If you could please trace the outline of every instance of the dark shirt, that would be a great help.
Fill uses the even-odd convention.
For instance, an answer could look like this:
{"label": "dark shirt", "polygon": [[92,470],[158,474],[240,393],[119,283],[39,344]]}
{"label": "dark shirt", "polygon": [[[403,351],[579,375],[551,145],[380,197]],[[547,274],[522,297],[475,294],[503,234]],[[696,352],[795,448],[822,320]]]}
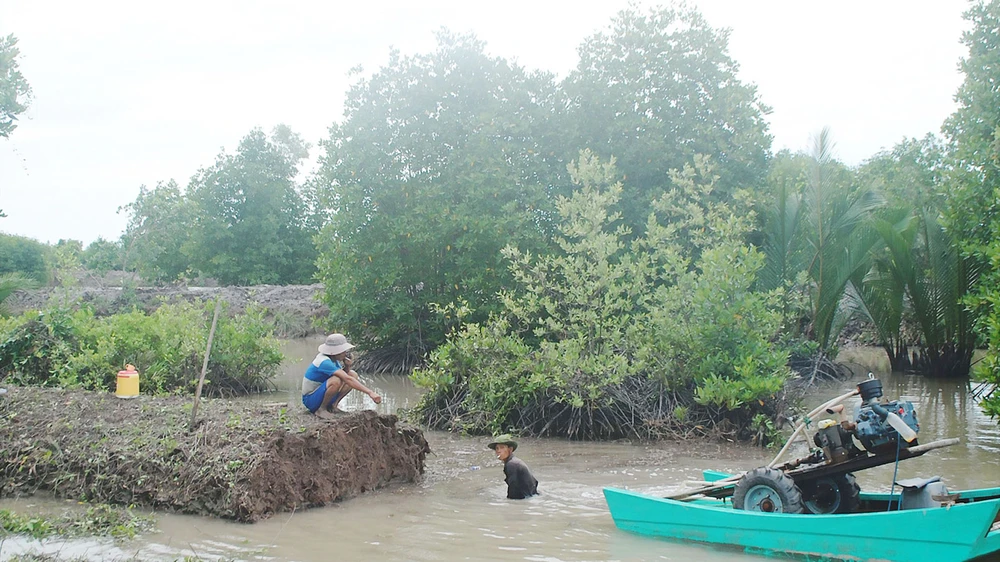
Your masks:
{"label": "dark shirt", "polygon": [[505,480],[508,486],[507,499],[523,499],[538,493],[537,488],[538,481],[534,478],[526,464],[519,459],[511,455],[505,463],[504,468]]}

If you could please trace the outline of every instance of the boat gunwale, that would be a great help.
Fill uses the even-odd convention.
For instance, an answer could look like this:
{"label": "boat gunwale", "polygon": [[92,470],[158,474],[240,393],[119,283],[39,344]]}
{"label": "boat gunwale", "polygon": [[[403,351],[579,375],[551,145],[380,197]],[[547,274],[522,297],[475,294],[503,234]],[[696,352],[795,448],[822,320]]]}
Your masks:
{"label": "boat gunwale", "polygon": [[[604,493],[616,526],[623,530],[643,535],[708,544],[737,546],[745,549],[813,555],[837,559],[909,559],[878,554],[870,557],[859,557],[857,552],[837,554],[809,548],[810,544],[828,544],[832,536],[849,535],[854,540],[874,541],[879,537],[855,532],[864,529],[886,529],[887,520],[899,525],[941,529],[944,534],[923,535],[917,540],[907,538],[908,548],[920,545],[954,553],[948,560],[967,560],[1000,550],[1000,529],[993,529],[994,523],[1000,515],[1000,497],[991,497],[943,507],[844,514],[791,514],[752,512],[733,509],[731,502],[721,499],[703,498],[686,501],[664,498],[619,488],[605,487]],[[615,510],[611,505],[620,502],[639,503],[651,510],[664,512],[659,516],[631,519]],[[962,532],[954,532],[942,518],[957,518],[979,523]],[[772,546],[761,545],[761,536],[775,536],[791,532],[795,538],[784,537]],[[733,538],[732,530],[752,531],[750,537]],[[1000,494],[1000,487],[965,491],[981,495],[992,490]],[[886,549],[901,548],[895,539],[896,546],[886,544]],[[838,532],[820,532],[825,526]],[[661,510],[648,501],[671,509]],[[698,519],[713,522],[709,525],[699,523]],[[700,526],[704,529],[699,532],[693,531]],[[623,497],[619,499],[612,498],[616,494]],[[684,523],[670,522],[682,519]]]}

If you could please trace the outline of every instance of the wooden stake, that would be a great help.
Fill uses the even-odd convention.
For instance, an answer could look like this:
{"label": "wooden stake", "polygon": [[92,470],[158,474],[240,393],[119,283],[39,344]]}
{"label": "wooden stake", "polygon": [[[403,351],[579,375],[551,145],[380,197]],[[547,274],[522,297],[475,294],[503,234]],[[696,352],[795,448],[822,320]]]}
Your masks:
{"label": "wooden stake", "polygon": [[221,299],[217,299],[211,327],[209,335],[200,378],[197,386],[193,405],[191,421],[189,425],[189,432],[195,428],[196,417],[203,385],[207,370],[207,366],[213,341],[220,309]]}

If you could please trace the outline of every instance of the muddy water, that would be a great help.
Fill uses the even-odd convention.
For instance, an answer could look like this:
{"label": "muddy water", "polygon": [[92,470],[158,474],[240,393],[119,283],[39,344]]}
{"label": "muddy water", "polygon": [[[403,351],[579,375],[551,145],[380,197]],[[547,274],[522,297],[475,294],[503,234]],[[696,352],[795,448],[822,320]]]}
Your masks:
{"label": "muddy water", "polygon": [[[615,529],[600,490],[608,485],[664,494],[682,487],[686,480],[698,479],[703,468],[739,471],[767,463],[774,452],[736,445],[682,444],[575,443],[556,439],[523,439],[517,452],[539,478],[542,495],[525,501],[506,501],[501,466],[484,446],[487,440],[428,431],[427,436],[434,453],[428,457],[426,476],[418,484],[394,486],[330,506],[281,515],[251,526],[198,517],[157,514],[159,532],[124,545],[95,542],[55,542],[33,548],[99,560],[138,554],[144,559],[171,560],[192,554],[206,559],[298,561],[329,560],[439,561],[462,560],[520,560],[536,562],[608,560],[752,560],[756,558],[733,550],[672,543],[625,534]],[[921,443],[947,437],[960,437],[961,444],[900,463],[899,477],[943,475],[951,489],[1000,485],[1000,432],[995,422],[983,415],[968,395],[968,383],[885,374],[881,349],[845,351],[841,358],[854,362],[858,380],[871,369],[882,379],[886,396],[913,400],[921,422]],[[365,377],[365,382],[386,398],[378,408],[366,397],[352,392],[344,409],[374,408],[387,413],[413,404],[419,394],[403,376]],[[297,385],[302,371],[312,358],[319,341],[306,340],[289,343],[285,351],[290,357],[277,397],[298,404]],[[894,471],[890,465],[857,473],[863,490],[888,490]],[[806,401],[812,406],[851,387],[851,381],[820,386]],[[24,542],[0,543],[0,560],[25,547]],[[7,502],[0,506],[16,509],[25,502]]]}

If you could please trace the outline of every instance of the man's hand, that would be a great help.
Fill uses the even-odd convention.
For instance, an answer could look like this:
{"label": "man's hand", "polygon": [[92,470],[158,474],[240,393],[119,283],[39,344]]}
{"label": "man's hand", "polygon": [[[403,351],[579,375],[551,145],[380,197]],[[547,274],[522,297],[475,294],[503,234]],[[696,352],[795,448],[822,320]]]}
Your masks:
{"label": "man's hand", "polygon": [[371,397],[373,401],[377,404],[381,404],[382,401],[382,397],[376,393],[372,393]]}

